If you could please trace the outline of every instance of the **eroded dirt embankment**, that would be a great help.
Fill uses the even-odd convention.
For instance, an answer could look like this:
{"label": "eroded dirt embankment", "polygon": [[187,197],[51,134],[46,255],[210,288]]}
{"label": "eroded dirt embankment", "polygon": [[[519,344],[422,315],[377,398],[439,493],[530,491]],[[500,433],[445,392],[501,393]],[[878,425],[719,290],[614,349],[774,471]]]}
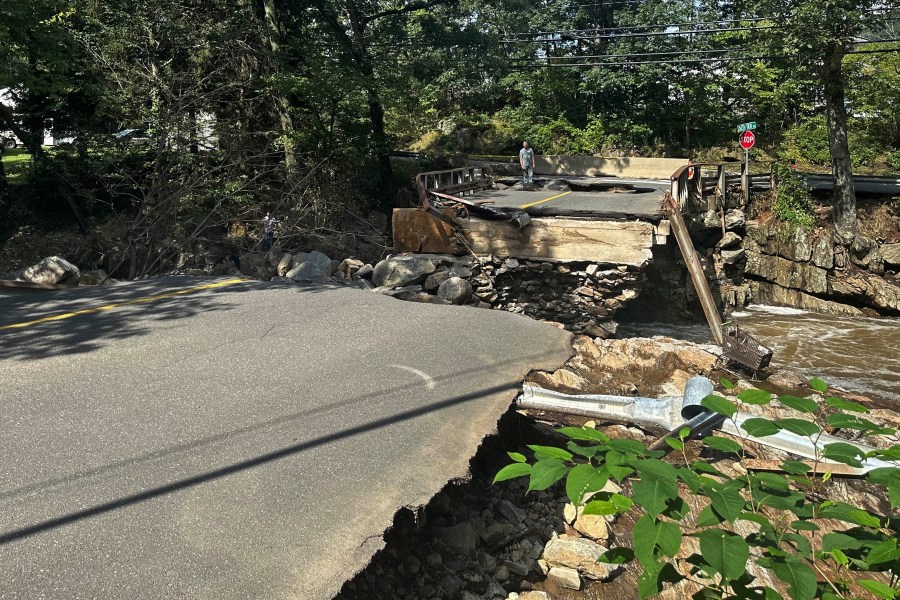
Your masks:
{"label": "eroded dirt embankment", "polygon": [[[512,410],[500,422],[497,435],[487,438],[471,464],[470,479],[451,483],[415,516],[408,511],[399,515],[394,527],[386,534],[386,546],[366,569],[343,587],[339,600],[436,598],[441,599],[577,600],[637,598],[637,566],[600,569],[558,553],[564,543],[587,551],[630,544],[634,515],[589,518],[575,513],[561,484],[544,491],[527,493],[527,480],[515,479],[490,485],[496,472],[510,462],[506,452],[515,451],[530,455],[528,444],[565,444],[552,428],[561,424],[592,426],[615,439],[627,437],[649,445],[665,432],[624,423],[596,422],[580,417]],[[574,342],[576,353],[566,366],[553,373],[532,373],[527,380],[531,384],[567,392],[654,396],[680,395],[688,378],[697,374],[716,377],[717,348],[664,338],[596,341],[580,336]],[[834,498],[874,511],[884,510],[884,500],[859,480],[833,479],[828,489]],[[698,442],[689,442],[685,454],[692,460],[701,459],[734,476],[746,471],[729,456],[704,447]],[[772,375],[773,391],[800,393],[805,380],[787,371]],[[685,598],[698,590],[693,584],[684,583],[665,589],[662,598]],[[879,423],[891,426],[900,425],[898,415],[889,409],[875,408],[870,416]],[[755,458],[783,459],[787,456],[765,447],[750,446]],[[761,584],[780,586],[764,572],[754,572]],[[705,500],[685,494],[683,498],[697,511]],[[559,578],[558,573],[578,572],[573,582]],[[738,533],[749,534],[753,526],[749,522],[738,526]],[[681,552],[686,555],[699,549],[687,542]],[[838,527],[842,524],[824,521],[819,526]],[[739,389],[750,387],[750,382],[739,381]],[[622,482],[627,495],[631,484]],[[559,565],[569,560],[572,568]],[[771,416],[786,416],[776,410]]]}

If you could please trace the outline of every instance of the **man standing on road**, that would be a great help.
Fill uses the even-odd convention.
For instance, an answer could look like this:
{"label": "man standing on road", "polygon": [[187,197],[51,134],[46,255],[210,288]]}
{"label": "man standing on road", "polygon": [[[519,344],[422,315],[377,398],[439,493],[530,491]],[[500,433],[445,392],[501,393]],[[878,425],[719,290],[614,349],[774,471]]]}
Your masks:
{"label": "man standing on road", "polygon": [[520,163],[523,175],[523,184],[533,184],[534,152],[529,146],[528,142],[524,140],[523,146],[519,153]]}
{"label": "man standing on road", "polygon": [[263,226],[263,230],[262,243],[263,251],[268,252],[274,246],[274,230],[276,226],[276,219],[270,215],[268,211],[262,220]]}

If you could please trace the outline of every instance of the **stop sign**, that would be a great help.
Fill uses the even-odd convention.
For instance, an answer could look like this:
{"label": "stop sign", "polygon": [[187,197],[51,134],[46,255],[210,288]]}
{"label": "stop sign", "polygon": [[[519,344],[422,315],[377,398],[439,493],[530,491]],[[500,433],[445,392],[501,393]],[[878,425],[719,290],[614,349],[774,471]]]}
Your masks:
{"label": "stop sign", "polygon": [[755,142],[755,136],[753,132],[748,130],[741,133],[739,137],[739,141],[740,145],[743,149],[748,150],[754,146]]}

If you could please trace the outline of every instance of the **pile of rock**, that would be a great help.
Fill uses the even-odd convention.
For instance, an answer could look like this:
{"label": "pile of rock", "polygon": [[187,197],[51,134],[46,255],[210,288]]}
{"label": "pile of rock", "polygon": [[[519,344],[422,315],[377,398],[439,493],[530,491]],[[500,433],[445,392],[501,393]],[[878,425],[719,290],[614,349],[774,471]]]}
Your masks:
{"label": "pile of rock", "polygon": [[[605,517],[577,516],[561,489],[528,493],[526,480],[511,480],[491,486],[491,472],[477,473],[470,482],[449,486],[432,500],[414,521],[399,523],[386,537],[386,546],[366,569],[346,584],[336,600],[378,599],[548,600],[554,596],[539,588],[579,590],[592,582],[609,581],[621,572],[621,568],[595,561],[614,538]],[[572,516],[571,524],[562,519],[564,513]]]}
{"label": "pile of rock", "polygon": [[373,268],[372,279],[375,291],[392,295],[401,299],[431,303],[464,304],[510,311],[538,319],[559,322],[571,331],[605,338],[615,333],[614,314],[627,302],[637,296],[640,272],[633,267],[621,265],[604,265],[581,262],[562,263],[547,261],[491,257],[459,257],[447,255],[412,254],[391,257],[380,262]]}

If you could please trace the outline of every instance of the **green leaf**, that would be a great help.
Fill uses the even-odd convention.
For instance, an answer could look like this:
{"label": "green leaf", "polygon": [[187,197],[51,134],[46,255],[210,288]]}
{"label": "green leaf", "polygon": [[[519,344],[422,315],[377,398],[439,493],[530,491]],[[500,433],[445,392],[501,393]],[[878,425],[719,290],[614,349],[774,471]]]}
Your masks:
{"label": "green leaf", "polygon": [[743,538],[720,529],[716,528],[704,530],[698,535],[702,559],[726,579],[731,580],[739,579],[746,571],[746,566],[749,555],[749,546]]}
{"label": "green leaf", "polygon": [[633,532],[634,551],[642,565],[655,562],[657,554],[672,557],[679,551],[682,541],[681,529],[677,524],[665,521],[659,521],[644,514],[635,524]]}
{"label": "green leaf", "polygon": [[691,463],[691,469],[696,472],[708,474],[720,477],[724,477],[726,476],[722,473],[712,465],[706,462],[702,461],[696,461],[693,463]]}
{"label": "green leaf", "polygon": [[782,536],[784,540],[792,542],[796,550],[797,554],[803,558],[809,559],[812,551],[810,543],[808,539],[802,535],[794,533],[786,533]]}
{"label": "green leaf", "polygon": [[697,493],[701,486],[701,481],[699,476],[691,470],[686,468],[678,469],[678,476],[688,487],[692,493]]}
{"label": "green leaf", "polygon": [[819,526],[814,523],[808,521],[798,520],[794,520],[790,525],[791,528],[798,531],[818,531],[820,530]]}
{"label": "green leaf", "polygon": [[603,516],[624,513],[631,509],[633,505],[633,501],[629,498],[618,494],[612,494],[609,499],[603,500],[592,500],[587,503],[584,508],[582,514],[589,515],[599,515]]}
{"label": "green leaf", "polygon": [[701,400],[701,406],[716,413],[729,417],[733,416],[737,411],[737,409],[733,402],[717,395],[708,395]]}
{"label": "green leaf", "polygon": [[698,527],[707,527],[717,525],[723,522],[724,519],[713,510],[711,505],[708,505],[702,509],[698,515],[696,523]]}
{"label": "green leaf", "polygon": [[746,504],[746,501],[735,488],[720,486],[714,486],[707,490],[707,495],[712,502],[713,509],[730,523],[739,518]]}
{"label": "green leaf", "polygon": [[817,408],[817,404],[813,399],[804,398],[788,395],[778,396],[778,400],[784,405],[788,407],[804,413],[814,413]]}
{"label": "green leaf", "polygon": [[532,467],[530,465],[517,462],[506,466],[499,471],[495,476],[492,484],[511,479],[530,475]]}
{"label": "green leaf", "polygon": [[757,389],[747,389],[738,394],[738,399],[748,404],[755,405],[765,405],[769,404],[772,398],[772,393]]}
{"label": "green leaf", "polygon": [[866,556],[866,561],[870,566],[893,561],[900,558],[900,548],[898,548],[896,539],[891,538],[872,547]]}
{"label": "green leaf", "polygon": [[812,468],[808,465],[800,461],[786,460],[781,463],[780,468],[791,475],[806,475]]}
{"label": "green leaf", "polygon": [[682,440],[670,437],[665,437],[664,441],[668,446],[674,450],[679,451],[684,450],[684,443]]}
{"label": "green leaf", "polygon": [[576,506],[582,504],[585,494],[601,490],[606,484],[609,479],[608,471],[603,467],[597,468],[593,466],[585,464],[581,464],[572,468],[569,472],[566,481],[566,492],[569,499]]}
{"label": "green leaf", "polygon": [[789,488],[789,484],[785,478],[775,473],[763,472],[754,473],[754,479],[762,485],[768,488],[779,491],[787,491]]}
{"label": "green leaf", "polygon": [[756,523],[764,527],[772,528],[771,522],[768,518],[761,514],[752,512],[742,512],[738,519]]}
{"label": "green leaf", "polygon": [[720,386],[721,384],[723,388],[730,390],[734,389],[736,387],[735,384],[728,379],[724,377],[723,377],[719,380]]}
{"label": "green leaf", "polygon": [[607,442],[609,441],[609,437],[603,433],[595,429],[591,428],[564,427],[557,430],[560,433],[574,440],[586,441]]}
{"label": "green leaf", "polygon": [[788,589],[789,597],[793,600],[813,600],[817,589],[815,572],[806,563],[799,559],[793,558],[787,558],[786,560],[777,562],[773,565],[772,570],[779,579],[788,585]]}
{"label": "green leaf", "polygon": [[859,579],[856,583],[879,598],[890,600],[895,599],[895,590],[889,586],[881,582],[868,579]]}
{"label": "green leaf", "polygon": [[566,475],[567,469],[562,460],[550,458],[538,461],[532,466],[528,492],[537,490],[538,491],[547,489]]}
{"label": "green leaf", "polygon": [[678,435],[679,439],[683,441],[687,439],[691,434],[691,429],[688,427],[683,427],[679,430]]}
{"label": "green leaf", "polygon": [[802,436],[810,437],[821,432],[821,430],[816,424],[806,420],[793,418],[775,420],[774,423],[781,428],[795,434]]}
{"label": "green leaf", "polygon": [[717,450],[728,453],[741,454],[743,449],[741,445],[733,440],[722,437],[714,436],[703,438],[703,444],[708,447]]}
{"label": "green leaf", "polygon": [[636,459],[628,462],[629,465],[635,468],[641,478],[649,476],[664,478],[674,480],[677,478],[678,470],[670,464],[658,459]]}
{"label": "green leaf", "polygon": [[650,517],[655,517],[661,513],[666,508],[666,504],[670,499],[678,496],[678,489],[675,480],[661,477],[650,476],[642,479],[633,485],[633,500],[646,511]]}
{"label": "green leaf", "polygon": [[840,565],[845,566],[849,564],[849,560],[845,553],[837,549],[833,549],[830,553],[834,560]]}
{"label": "green leaf", "polygon": [[851,429],[874,434],[887,435],[894,433],[893,428],[882,427],[866,419],[853,415],[841,413],[829,415],[826,419],[826,423],[832,428]]}
{"label": "green leaf", "polygon": [[856,467],[861,467],[862,463],[860,459],[863,455],[863,451],[857,447],[844,442],[836,442],[823,445],[822,457]]}
{"label": "green leaf", "polygon": [[635,440],[625,439],[615,439],[606,443],[606,446],[611,449],[626,454],[644,455],[647,451],[646,445]]}
{"label": "green leaf", "polygon": [[871,470],[867,474],[867,478],[870,482],[887,488],[891,507],[893,509],[900,505],[900,469],[893,467],[882,467]]}
{"label": "green leaf", "polygon": [[523,463],[527,462],[527,458],[523,455],[519,453],[513,452],[507,452],[508,456],[514,461],[519,463]]}
{"label": "green leaf", "polygon": [[551,446],[530,445],[527,447],[533,451],[537,460],[552,459],[571,460],[574,456],[569,452],[560,448]]}
{"label": "green leaf", "polygon": [[866,527],[877,528],[881,526],[880,520],[875,516],[866,511],[842,502],[838,502],[828,506],[823,505],[819,511],[819,518],[829,518],[841,520]]}
{"label": "green leaf", "polygon": [[868,408],[858,403],[854,402],[839,397],[835,397],[826,397],[825,402],[831,407],[840,410],[844,410],[853,412],[866,413],[870,412]]}
{"label": "green leaf", "polygon": [[778,433],[780,429],[772,420],[755,417],[744,420],[740,426],[749,435],[757,437],[762,437],[774,435]]}
{"label": "green leaf", "polygon": [[618,565],[627,563],[634,559],[635,555],[634,551],[632,549],[625,547],[615,547],[610,549],[603,553],[597,558],[597,562]]}
{"label": "green leaf", "polygon": [[827,393],[829,387],[827,383],[818,377],[813,377],[809,382],[809,386],[815,391],[821,394]]}
{"label": "green leaf", "polygon": [[592,458],[602,449],[598,446],[580,446],[574,441],[567,441],[567,449],[574,454],[587,458]]}

